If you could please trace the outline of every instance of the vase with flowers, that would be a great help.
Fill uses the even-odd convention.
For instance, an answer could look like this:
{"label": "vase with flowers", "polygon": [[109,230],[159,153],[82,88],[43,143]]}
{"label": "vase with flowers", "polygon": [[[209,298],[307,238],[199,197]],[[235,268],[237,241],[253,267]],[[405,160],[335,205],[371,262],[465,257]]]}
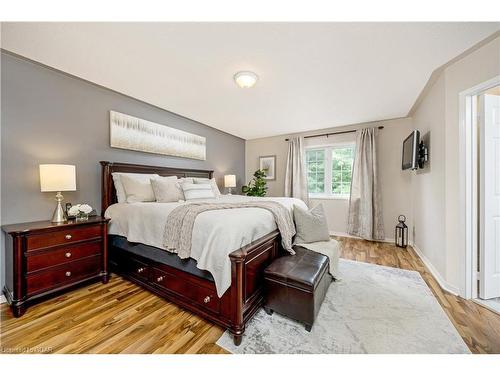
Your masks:
{"label": "vase with flowers", "polygon": [[71,216],[75,217],[76,221],[87,221],[89,216],[89,215],[92,211],[93,210],[91,206],[87,204],[78,204],[70,207],[68,211],[68,215]]}

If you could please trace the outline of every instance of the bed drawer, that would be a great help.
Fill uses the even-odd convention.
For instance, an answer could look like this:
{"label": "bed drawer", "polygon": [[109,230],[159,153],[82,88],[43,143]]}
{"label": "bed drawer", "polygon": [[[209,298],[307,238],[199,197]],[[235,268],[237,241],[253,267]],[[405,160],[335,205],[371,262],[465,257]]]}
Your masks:
{"label": "bed drawer", "polygon": [[201,307],[217,313],[220,313],[220,301],[215,291],[193,283],[191,283],[180,277],[168,273],[157,268],[153,267],[151,270],[151,282],[156,285],[166,289],[182,297],[187,298]]}
{"label": "bed drawer", "polygon": [[124,259],[121,263],[124,270],[129,273],[133,276],[144,281],[148,281],[149,279],[150,266],[147,264],[135,258],[131,258],[127,259]]}
{"label": "bed drawer", "polygon": [[97,239],[102,237],[102,228],[100,224],[90,225],[78,227],[74,227],[40,234],[31,235],[26,238],[26,249],[29,251],[55,246],[73,243],[79,241],[93,239]]}
{"label": "bed drawer", "polygon": [[50,267],[71,262],[86,257],[100,254],[102,247],[102,241],[94,241],[92,242],[87,242],[61,248],[57,248],[53,250],[45,251],[42,253],[36,253],[36,255],[28,255],[26,260],[27,264],[27,271],[28,273]]}
{"label": "bed drawer", "polygon": [[27,276],[27,294],[29,295],[49,289],[53,289],[64,285],[69,284],[84,278],[99,274],[101,270],[101,256],[95,256],[71,262],[67,264],[52,268],[33,275]]}

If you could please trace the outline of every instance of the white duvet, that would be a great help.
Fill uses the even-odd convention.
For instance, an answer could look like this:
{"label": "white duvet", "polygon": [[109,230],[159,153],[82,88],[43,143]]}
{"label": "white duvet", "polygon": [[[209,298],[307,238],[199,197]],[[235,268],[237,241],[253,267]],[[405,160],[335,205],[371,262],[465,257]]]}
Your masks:
{"label": "white duvet", "polygon": [[[220,298],[231,285],[231,263],[229,257],[230,253],[275,230],[277,227],[272,214],[267,210],[259,208],[239,208],[203,212],[196,219],[193,231],[191,257],[197,261],[197,268],[211,272],[214,279],[218,295]],[[128,241],[140,243],[164,249],[163,242],[163,236],[168,215],[177,206],[186,203],[168,203],[142,202],[140,203],[119,203],[111,205],[105,212],[105,217],[110,218],[109,233],[126,237]],[[305,203],[299,199],[278,197],[254,198],[243,196],[235,195],[231,196],[222,196],[218,199],[202,200],[209,202],[237,202],[246,201],[250,199],[274,201],[280,203],[292,212],[294,205],[307,209]]]}

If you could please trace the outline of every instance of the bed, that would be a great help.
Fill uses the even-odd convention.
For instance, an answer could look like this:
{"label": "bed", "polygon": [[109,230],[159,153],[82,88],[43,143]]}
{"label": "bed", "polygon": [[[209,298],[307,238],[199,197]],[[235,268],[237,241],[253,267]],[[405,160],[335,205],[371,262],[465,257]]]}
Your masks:
{"label": "bed", "polygon": [[[115,230],[109,237],[109,247],[110,267],[112,271],[150,291],[230,331],[237,346],[241,343],[246,324],[263,304],[263,271],[275,258],[284,254],[278,229],[263,234],[249,243],[228,254],[230,271],[230,281],[227,289],[220,295],[221,288],[215,281],[212,273],[197,267],[197,262],[193,259],[183,259],[156,246],[154,242],[145,243],[139,237],[132,242]],[[191,177],[212,178],[214,171],[140,165],[102,161],[102,213],[119,210],[112,176],[112,172],[139,173],[155,173],[161,176]],[[153,203],[147,207],[154,207]]]}

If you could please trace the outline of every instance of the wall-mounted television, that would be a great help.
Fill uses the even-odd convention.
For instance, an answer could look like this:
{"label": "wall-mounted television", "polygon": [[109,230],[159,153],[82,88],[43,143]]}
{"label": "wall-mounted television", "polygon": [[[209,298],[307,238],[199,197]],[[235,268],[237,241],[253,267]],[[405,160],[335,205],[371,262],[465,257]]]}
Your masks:
{"label": "wall-mounted television", "polygon": [[418,130],[414,130],[403,142],[402,165],[402,170],[410,169],[414,170],[418,169],[419,165],[419,155],[420,133]]}

